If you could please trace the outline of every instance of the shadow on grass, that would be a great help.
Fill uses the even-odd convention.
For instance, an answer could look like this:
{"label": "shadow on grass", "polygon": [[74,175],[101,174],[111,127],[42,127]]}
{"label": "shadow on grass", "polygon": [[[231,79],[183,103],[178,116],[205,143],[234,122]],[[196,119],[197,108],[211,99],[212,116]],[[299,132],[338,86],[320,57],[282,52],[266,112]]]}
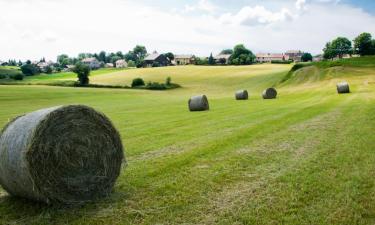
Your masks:
{"label": "shadow on grass", "polygon": [[103,209],[110,214],[106,216],[114,215],[115,213],[114,207],[118,202],[127,201],[131,195],[129,193],[117,192],[113,192],[110,196],[93,201],[85,204],[73,205],[56,204],[52,205],[12,196],[7,194],[0,196],[0,224],[54,224],[81,223],[78,221],[83,221],[88,218],[97,217],[101,217]]}

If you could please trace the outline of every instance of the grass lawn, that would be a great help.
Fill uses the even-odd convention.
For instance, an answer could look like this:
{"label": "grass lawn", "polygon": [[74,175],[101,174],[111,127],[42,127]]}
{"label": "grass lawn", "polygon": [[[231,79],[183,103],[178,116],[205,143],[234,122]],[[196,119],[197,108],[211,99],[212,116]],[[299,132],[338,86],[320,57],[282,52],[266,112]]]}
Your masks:
{"label": "grass lawn", "polygon": [[[112,195],[105,199],[79,207],[48,206],[9,196],[0,189],[0,224],[375,224],[375,67],[338,67],[325,69],[306,67],[298,71],[286,82],[279,84],[292,65],[265,65],[235,67],[203,67],[193,66],[127,70],[90,77],[93,84],[128,84],[136,77],[159,82],[170,76],[173,82],[180,84],[184,88],[164,92],[154,91],[47,87],[43,86],[0,86],[0,128],[17,115],[46,107],[67,104],[86,104],[103,112],[111,118],[121,134],[126,151],[128,166],[123,169]],[[210,102],[211,111],[192,113],[188,111],[187,102],[190,96],[201,93],[206,94]],[[275,100],[261,100],[262,90],[275,84],[280,96]],[[347,95],[337,95],[335,83],[344,80],[351,84],[352,93]],[[239,89],[249,89],[250,101],[234,101],[234,92]]]}

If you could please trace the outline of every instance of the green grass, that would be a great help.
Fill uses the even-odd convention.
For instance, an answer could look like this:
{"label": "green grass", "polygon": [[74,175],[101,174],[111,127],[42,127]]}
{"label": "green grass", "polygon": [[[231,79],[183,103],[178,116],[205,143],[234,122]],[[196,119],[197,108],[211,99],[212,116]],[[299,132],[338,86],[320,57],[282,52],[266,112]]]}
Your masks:
{"label": "green grass", "polygon": [[[234,67],[198,67],[194,66],[127,70],[91,78],[92,82],[99,84],[127,85],[136,77],[162,82],[168,76],[172,77],[172,81],[181,84],[184,88],[163,92],[152,92],[140,90],[65,88],[38,86],[0,86],[0,126],[4,126],[10,119],[20,114],[46,107],[65,104],[86,104],[104,112],[112,119],[122,136],[129,165],[123,169],[112,195],[108,198],[80,207],[67,208],[59,206],[51,207],[11,197],[0,189],[0,224],[375,224],[375,137],[373,133],[375,126],[375,67],[354,67],[337,70],[330,75],[322,72],[297,71],[292,80],[277,86],[279,95],[277,100],[262,100],[260,95],[264,88],[277,84],[290,69],[291,65],[269,65]],[[201,93],[208,94],[211,110],[207,112],[189,113],[187,106],[188,97]],[[352,94],[337,96],[335,83],[345,79],[351,84]],[[234,101],[234,92],[239,89],[249,89],[250,101]]]}
{"label": "green grass", "polygon": [[22,73],[18,67],[2,66],[0,66],[0,75],[3,75],[8,77],[14,75],[21,73]]}

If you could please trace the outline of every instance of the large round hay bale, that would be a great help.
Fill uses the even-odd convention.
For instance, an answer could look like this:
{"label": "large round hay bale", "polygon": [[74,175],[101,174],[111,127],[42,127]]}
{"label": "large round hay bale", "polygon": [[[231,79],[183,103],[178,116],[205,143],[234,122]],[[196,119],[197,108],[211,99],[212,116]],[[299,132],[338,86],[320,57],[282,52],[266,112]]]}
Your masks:
{"label": "large round hay bale", "polygon": [[83,203],[107,195],[111,192],[115,182],[120,173],[121,165],[124,160],[124,152],[119,133],[106,116],[89,107],[76,105],[77,106],[62,106],[40,110],[18,117],[12,121],[2,130],[0,138],[0,184],[11,195],[49,203],[64,203],[68,204]]}
{"label": "large round hay bale", "polygon": [[235,95],[236,100],[248,100],[249,97],[248,92],[247,90],[240,90],[236,92]]}
{"label": "large round hay bale", "polygon": [[190,111],[204,111],[209,110],[209,103],[207,98],[206,95],[202,95],[198,96],[195,96],[189,99],[188,106]]}
{"label": "large round hay bale", "polygon": [[337,86],[337,92],[340,94],[350,93],[350,88],[348,83],[346,82],[340,82],[342,83],[338,83]]}
{"label": "large round hay bale", "polygon": [[264,99],[275,99],[277,96],[277,92],[275,88],[269,88],[265,90],[264,91],[262,95]]}

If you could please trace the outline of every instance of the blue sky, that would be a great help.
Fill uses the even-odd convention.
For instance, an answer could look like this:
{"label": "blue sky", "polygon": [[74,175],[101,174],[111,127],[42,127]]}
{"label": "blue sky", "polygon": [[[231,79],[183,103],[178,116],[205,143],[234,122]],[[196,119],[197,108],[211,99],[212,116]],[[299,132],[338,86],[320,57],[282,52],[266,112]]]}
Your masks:
{"label": "blue sky", "polygon": [[362,32],[371,32],[375,37],[375,1],[365,0],[247,0],[230,1],[226,0],[166,0],[162,1],[148,0],[0,0],[0,29],[2,33],[0,37],[0,60],[6,60],[10,58],[23,59],[39,59],[43,57],[54,60],[58,54],[64,53],[74,56],[81,52],[120,51],[126,52],[131,49],[137,44],[145,45],[150,52],[154,51],[165,52],[171,51],[177,54],[194,54],[200,56],[206,56],[211,53],[216,54],[225,48],[230,48],[239,43],[243,43],[255,53],[267,52],[280,53],[293,49],[297,49],[315,54],[321,53],[325,43],[339,36],[347,37],[352,40]]}

